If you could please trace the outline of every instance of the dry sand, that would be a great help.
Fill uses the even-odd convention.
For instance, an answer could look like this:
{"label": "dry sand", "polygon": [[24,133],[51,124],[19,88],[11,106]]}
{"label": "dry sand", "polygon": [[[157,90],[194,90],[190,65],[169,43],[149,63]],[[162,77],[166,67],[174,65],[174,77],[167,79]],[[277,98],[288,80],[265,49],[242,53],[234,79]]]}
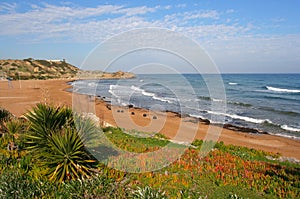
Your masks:
{"label": "dry sand", "polygon": [[94,99],[83,95],[72,95],[72,93],[64,91],[71,87],[67,84],[68,80],[33,80],[13,81],[11,88],[6,80],[0,80],[0,106],[8,110],[17,116],[20,116],[33,107],[36,103],[43,102],[51,103],[57,105],[73,106],[77,111],[92,112],[96,113],[102,123],[118,126],[129,130],[134,129],[147,132],[159,132],[174,140],[185,142],[189,142],[195,139],[211,139],[224,142],[226,144],[230,144],[252,148],[280,154],[286,157],[292,157],[300,160],[300,141],[277,136],[262,134],[251,134],[234,131],[211,125],[207,125],[198,121],[197,119],[189,117],[180,117],[177,113],[167,112],[163,113],[136,108],[116,107],[112,107],[104,101],[98,99]]}

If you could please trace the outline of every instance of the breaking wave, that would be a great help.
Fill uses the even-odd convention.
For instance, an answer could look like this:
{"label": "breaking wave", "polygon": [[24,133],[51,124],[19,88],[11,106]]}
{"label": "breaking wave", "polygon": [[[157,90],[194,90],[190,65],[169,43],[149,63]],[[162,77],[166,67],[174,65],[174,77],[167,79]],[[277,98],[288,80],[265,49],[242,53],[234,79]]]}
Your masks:
{"label": "breaking wave", "polygon": [[300,93],[300,90],[292,89],[277,88],[276,87],[266,86],[267,90],[276,92],[287,93]]}

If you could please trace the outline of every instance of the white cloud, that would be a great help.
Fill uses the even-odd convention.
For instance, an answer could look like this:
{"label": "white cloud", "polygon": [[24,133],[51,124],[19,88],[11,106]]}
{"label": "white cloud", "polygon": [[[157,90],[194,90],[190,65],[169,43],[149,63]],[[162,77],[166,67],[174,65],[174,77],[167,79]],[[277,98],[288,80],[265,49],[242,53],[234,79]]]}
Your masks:
{"label": "white cloud", "polygon": [[236,11],[233,9],[230,9],[226,10],[226,13],[231,14],[229,13],[234,13]]}
{"label": "white cloud", "polygon": [[164,7],[167,11],[168,10],[172,8],[172,6],[170,5],[168,5]]}
{"label": "white cloud", "polygon": [[164,22],[167,23],[171,23],[183,26],[190,23],[191,20],[195,20],[208,19],[216,20],[220,17],[218,16],[221,14],[214,10],[208,10],[204,11],[192,11],[180,13],[176,13],[164,16]]}
{"label": "white cloud", "polygon": [[[250,64],[254,60],[259,60],[263,62],[272,60],[276,57],[281,60],[294,61],[300,61],[298,57],[300,50],[300,35],[260,35],[252,33],[260,29],[254,24],[241,24],[229,14],[237,11],[230,9],[224,11],[208,10],[195,10],[187,12],[178,12],[178,8],[185,8],[187,4],[180,4],[173,6],[162,6],[149,7],[145,6],[131,7],[126,7],[122,5],[101,5],[93,8],[85,7],[77,7],[67,4],[60,6],[47,4],[39,5],[31,5],[31,10],[20,12],[16,12],[17,4],[2,3],[0,6],[0,35],[5,36],[16,36],[25,40],[21,42],[37,42],[46,41],[65,42],[98,43],[116,34],[136,28],[151,27],[155,27],[168,28],[172,30],[180,32],[198,42],[212,54],[224,63],[230,64],[233,56],[237,60],[243,61],[248,60]],[[275,18],[273,22],[283,22],[284,18]],[[156,15],[156,12],[166,10],[160,13],[160,17],[150,17]],[[177,13],[172,12],[175,8]]]}
{"label": "white cloud", "polygon": [[176,7],[179,8],[185,8],[186,6],[186,4],[177,4]]}
{"label": "white cloud", "polygon": [[151,8],[144,6],[140,6],[142,7],[125,8],[119,9],[117,10],[112,12],[112,13],[117,14],[117,13],[122,14],[126,14],[124,15],[128,16],[140,15],[148,13],[155,12],[158,7],[155,7]]}
{"label": "white cloud", "polygon": [[15,3],[1,3],[0,6],[0,12],[14,13],[17,6],[17,4]]}
{"label": "white cloud", "polygon": [[[83,34],[80,38],[83,42],[87,41],[91,42],[93,40],[89,37],[95,38],[98,35],[107,32],[118,32],[127,30],[129,28],[134,28],[142,26],[143,23],[150,25],[137,16],[153,12],[160,7],[156,7],[151,8],[144,6],[140,7],[126,8],[124,6],[104,5],[93,8],[74,8],[66,6],[57,6],[47,4],[43,7],[32,4],[32,10],[23,13],[5,14],[0,15],[0,26],[2,27],[0,30],[0,35],[18,35],[35,34],[39,35],[35,39],[43,38],[60,37],[64,35],[69,37],[70,40],[75,39],[71,37]],[[105,27],[109,25],[110,30],[99,28],[100,27]],[[93,36],[90,34],[96,34]]]}

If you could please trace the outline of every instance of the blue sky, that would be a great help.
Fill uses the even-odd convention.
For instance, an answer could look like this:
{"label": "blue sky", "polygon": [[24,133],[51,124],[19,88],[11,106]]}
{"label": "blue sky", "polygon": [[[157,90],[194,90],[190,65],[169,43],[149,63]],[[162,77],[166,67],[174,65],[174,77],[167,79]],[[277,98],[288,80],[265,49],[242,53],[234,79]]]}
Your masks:
{"label": "blue sky", "polygon": [[154,27],[165,28],[178,32],[198,42],[206,51],[217,65],[222,73],[238,73],[242,72],[249,73],[300,73],[300,12],[298,12],[300,1],[296,0],[236,0],[158,1],[95,1],[91,0],[87,1],[7,1],[0,1],[0,59],[22,59],[30,57],[38,59],[64,59],[79,67],[90,51],[100,43],[120,33],[138,28]]}

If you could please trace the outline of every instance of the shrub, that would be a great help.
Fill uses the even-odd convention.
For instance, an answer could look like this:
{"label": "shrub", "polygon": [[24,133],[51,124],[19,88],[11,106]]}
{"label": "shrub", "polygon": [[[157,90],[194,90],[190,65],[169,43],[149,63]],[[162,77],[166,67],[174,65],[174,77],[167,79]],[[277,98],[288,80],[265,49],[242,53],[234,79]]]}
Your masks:
{"label": "shrub", "polygon": [[163,192],[160,190],[152,189],[151,187],[147,186],[143,188],[139,187],[138,186],[137,190],[133,191],[132,196],[134,197],[132,198],[141,199],[162,199],[167,198],[165,194],[165,192]]}
{"label": "shrub", "polygon": [[73,112],[68,108],[56,107],[43,104],[38,104],[33,110],[33,111],[27,114],[26,117],[30,123],[28,135],[26,135],[27,143],[27,148],[33,155],[37,161],[38,165],[46,169],[46,173],[50,180],[61,183],[63,181],[87,177],[91,175],[95,161],[86,150],[84,144],[84,139],[87,139],[89,134],[96,132],[96,127],[92,126],[92,123],[87,119],[80,122],[75,126]]}

